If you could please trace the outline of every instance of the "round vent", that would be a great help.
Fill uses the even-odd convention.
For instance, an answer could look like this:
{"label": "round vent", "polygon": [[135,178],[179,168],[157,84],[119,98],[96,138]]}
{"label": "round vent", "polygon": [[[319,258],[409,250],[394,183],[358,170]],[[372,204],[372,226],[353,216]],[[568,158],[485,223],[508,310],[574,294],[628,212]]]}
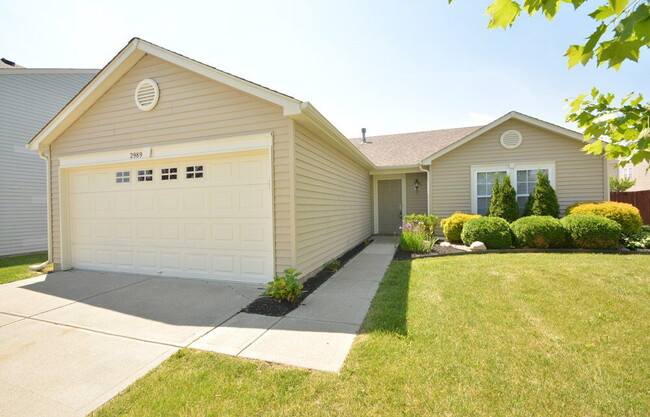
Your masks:
{"label": "round vent", "polygon": [[158,101],[159,97],[159,88],[157,84],[154,80],[150,79],[143,79],[137,86],[135,92],[135,102],[138,108],[143,111],[149,111],[155,107]]}
{"label": "round vent", "polygon": [[516,130],[507,130],[501,135],[500,142],[503,147],[507,149],[513,149],[519,147],[522,142],[522,136],[520,132]]}

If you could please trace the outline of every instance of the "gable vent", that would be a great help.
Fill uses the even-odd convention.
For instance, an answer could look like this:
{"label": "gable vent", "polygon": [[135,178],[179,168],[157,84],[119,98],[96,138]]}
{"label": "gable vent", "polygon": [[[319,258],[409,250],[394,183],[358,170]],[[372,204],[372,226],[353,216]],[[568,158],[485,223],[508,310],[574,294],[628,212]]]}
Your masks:
{"label": "gable vent", "polygon": [[158,101],[159,97],[159,88],[157,84],[154,80],[150,79],[143,79],[137,86],[135,92],[135,102],[138,108],[143,111],[149,111],[155,107]]}
{"label": "gable vent", "polygon": [[520,132],[516,130],[507,130],[502,134],[500,138],[500,142],[503,147],[507,149],[512,149],[516,148],[521,145],[522,141],[522,136]]}

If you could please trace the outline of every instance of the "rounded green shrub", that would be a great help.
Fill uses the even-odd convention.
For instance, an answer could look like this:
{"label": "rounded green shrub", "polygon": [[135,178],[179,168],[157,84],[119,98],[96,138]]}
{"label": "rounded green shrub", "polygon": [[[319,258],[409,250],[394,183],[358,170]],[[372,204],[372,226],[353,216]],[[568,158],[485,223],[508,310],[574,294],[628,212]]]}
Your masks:
{"label": "rounded green shrub", "polygon": [[620,224],[623,234],[636,234],[640,233],[643,222],[638,208],[630,204],[610,201],[599,203],[584,203],[571,206],[567,209],[567,214],[585,214],[598,215],[606,217]]}
{"label": "rounded green shrub", "polygon": [[461,238],[463,243],[468,246],[475,241],[479,241],[485,244],[488,249],[504,249],[512,247],[512,233],[509,225],[507,221],[498,217],[480,217],[468,221],[464,226],[461,233]]}
{"label": "rounded green shrub", "polygon": [[587,214],[571,214],[559,220],[566,231],[568,242],[573,246],[589,249],[616,249],[620,238],[622,228],[618,223],[603,216]]}
{"label": "rounded green shrub", "polygon": [[442,229],[447,241],[455,243],[462,243],[461,234],[463,227],[468,221],[472,219],[481,217],[481,215],[475,214],[470,214],[457,212],[449,217],[442,220],[441,223]]}
{"label": "rounded green shrub", "polygon": [[559,220],[551,216],[534,216],[523,217],[517,220],[510,225],[514,236],[515,246],[525,248],[559,248],[564,246],[566,241],[566,233]]}

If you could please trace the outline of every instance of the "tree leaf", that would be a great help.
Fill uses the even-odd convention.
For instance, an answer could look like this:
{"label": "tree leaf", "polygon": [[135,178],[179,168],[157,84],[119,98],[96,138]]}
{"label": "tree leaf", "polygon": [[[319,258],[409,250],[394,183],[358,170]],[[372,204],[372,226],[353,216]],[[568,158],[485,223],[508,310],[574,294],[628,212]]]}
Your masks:
{"label": "tree leaf", "polygon": [[589,16],[596,20],[604,20],[614,15],[615,13],[614,9],[608,5],[604,5],[599,7],[595,10],[595,11],[589,14]]}
{"label": "tree leaf", "polygon": [[509,26],[511,26],[519,15],[521,11],[521,6],[516,2],[512,0],[497,0],[488,7],[486,12],[491,18],[488,27],[493,28],[501,27],[505,29]]}
{"label": "tree leaf", "polygon": [[612,8],[617,15],[620,15],[624,11],[627,6],[629,2],[629,0],[609,0],[609,3]]}

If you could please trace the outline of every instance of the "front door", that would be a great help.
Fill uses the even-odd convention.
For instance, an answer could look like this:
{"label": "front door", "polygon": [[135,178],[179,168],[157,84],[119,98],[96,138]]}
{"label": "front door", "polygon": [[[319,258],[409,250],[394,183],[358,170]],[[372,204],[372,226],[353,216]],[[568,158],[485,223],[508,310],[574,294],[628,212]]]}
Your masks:
{"label": "front door", "polygon": [[391,180],[378,180],[377,184],[378,192],[378,230],[379,234],[390,234],[399,233],[402,220],[402,184],[400,179],[393,179]]}

